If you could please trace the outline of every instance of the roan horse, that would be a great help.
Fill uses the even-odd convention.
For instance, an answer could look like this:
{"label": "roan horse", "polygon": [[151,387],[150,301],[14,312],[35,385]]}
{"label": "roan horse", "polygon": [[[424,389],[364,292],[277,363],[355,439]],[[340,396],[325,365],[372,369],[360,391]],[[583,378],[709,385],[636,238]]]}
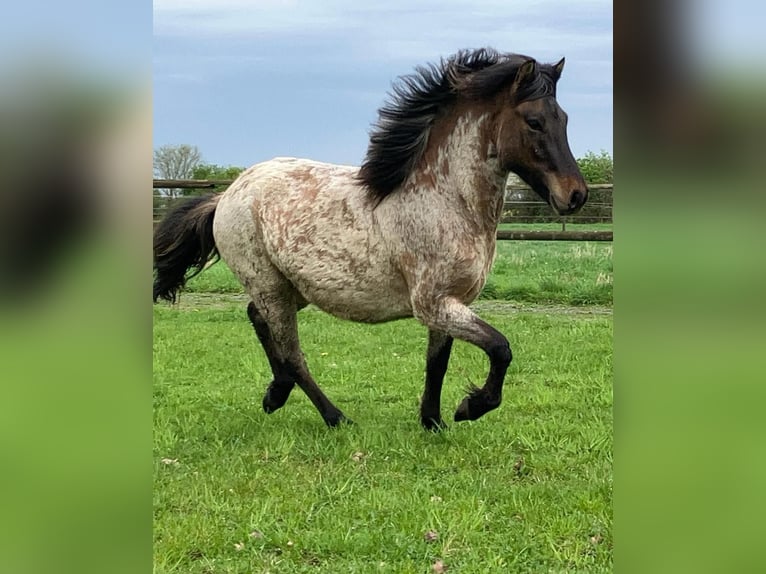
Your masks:
{"label": "roan horse", "polygon": [[567,116],[554,97],[565,59],[551,66],[525,56],[482,49],[461,52],[435,65],[420,68],[395,82],[390,100],[382,107],[361,168],[281,157],[247,168],[223,194],[191,198],[168,213],[154,233],[154,300],[175,301],[177,292],[217,254],[231,267],[251,299],[246,310],[274,374],[263,399],[263,410],[270,414],[284,405],[295,383],[307,394],[329,427],[351,421],[328,399],[309,373],[298,339],[297,312],[310,303],[335,316],[359,322],[378,323],[413,316],[429,329],[424,392],[419,413],[422,425],[429,430],[441,429],[440,394],[454,338],[469,342],[487,352],[490,368],[483,388],[472,387],[455,412],[454,421],[474,420],[500,405],[503,381],[512,356],[507,338],[467,307],[481,292],[495,256],[497,227],[502,213],[505,185],[509,171],[517,174],[561,215],[578,211],[587,200],[587,187],[567,143]]}

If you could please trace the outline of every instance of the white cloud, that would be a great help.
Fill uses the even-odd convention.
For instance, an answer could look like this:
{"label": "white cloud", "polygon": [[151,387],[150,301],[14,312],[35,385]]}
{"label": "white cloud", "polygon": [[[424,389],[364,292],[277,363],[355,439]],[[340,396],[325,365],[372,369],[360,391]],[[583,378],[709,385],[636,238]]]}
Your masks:
{"label": "white cloud", "polygon": [[[255,3],[249,0],[156,0],[154,4],[155,34],[176,36],[221,35],[307,31],[318,34],[332,33],[340,28],[350,34],[406,36],[419,39],[443,35],[446,28],[453,35],[460,35],[471,23],[497,29],[513,27],[516,22],[522,34],[522,25],[550,31],[555,28],[551,25],[570,14],[585,22],[606,18],[611,22],[611,2],[607,0],[587,0],[574,3],[568,0],[539,1],[535,0],[426,0],[414,4],[407,0],[391,0],[384,4],[361,3],[356,0],[260,0]],[[555,41],[555,36],[542,36],[538,42]]]}
{"label": "white cloud", "polygon": [[[411,71],[415,65],[432,62],[459,49],[492,46],[499,50],[524,53],[546,62],[568,58],[560,96],[576,126],[582,110],[581,133],[570,138],[582,146],[611,148],[612,2],[608,0],[390,0],[384,3],[346,0],[154,0],[155,70],[158,141],[189,133],[199,134],[187,139],[218,146],[222,162],[248,163],[239,158],[272,154],[290,144],[292,125],[275,128],[283,137],[276,142],[265,142],[258,138],[248,144],[231,145],[230,133],[218,133],[225,128],[246,123],[241,114],[250,114],[260,127],[281,114],[290,115],[281,106],[296,105],[292,99],[267,98],[264,94],[298,93],[308,101],[338,101],[315,124],[301,125],[296,142],[304,140],[303,130],[322,138],[323,145],[316,149],[305,143],[302,153],[347,163],[364,151],[367,127],[385,97],[388,81]],[[179,112],[178,101],[185,101],[185,107],[211,111],[199,114],[192,120]],[[203,79],[202,89],[179,90],[182,81],[188,86],[198,77]],[[222,119],[213,125],[202,120],[211,112]],[[337,136],[339,129],[355,133],[354,138]],[[325,127],[331,123],[338,126],[328,134]],[[227,88],[215,91],[216,84]]]}
{"label": "white cloud", "polygon": [[306,46],[312,50],[320,46],[326,62],[331,55],[349,62],[377,62],[407,70],[413,65],[450,55],[458,49],[492,46],[500,50],[525,53],[544,61],[552,61],[565,55],[569,60],[599,60],[611,64],[611,2],[607,0],[589,0],[574,2],[567,0],[514,0],[424,0],[414,3],[409,0],[390,0],[386,3],[365,3],[354,0],[258,0],[155,0],[155,36],[198,42],[215,42],[216,52],[229,42],[237,44],[237,49],[254,53],[274,52],[269,43],[275,41],[288,46]]}
{"label": "white cloud", "polygon": [[310,2],[303,0],[272,0],[253,2],[245,0],[192,0],[188,1],[168,0],[157,0],[154,4],[154,34],[176,36],[213,35],[226,35],[243,33],[293,31],[297,29],[325,29],[339,21],[339,14],[327,9],[329,4]]}

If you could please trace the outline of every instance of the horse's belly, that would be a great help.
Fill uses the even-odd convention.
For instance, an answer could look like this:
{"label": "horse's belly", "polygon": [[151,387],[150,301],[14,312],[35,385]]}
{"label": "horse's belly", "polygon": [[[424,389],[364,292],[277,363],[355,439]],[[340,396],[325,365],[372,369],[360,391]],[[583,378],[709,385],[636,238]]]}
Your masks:
{"label": "horse's belly", "polygon": [[306,289],[306,293],[301,290],[303,296],[321,309],[337,317],[354,321],[368,323],[379,323],[412,316],[411,306],[408,297],[395,297],[391,293],[383,294],[372,290],[345,288],[331,290],[317,289],[315,285],[312,289]]}
{"label": "horse's belly", "polygon": [[409,293],[403,279],[397,276],[389,266],[373,257],[363,260],[333,249],[314,249],[309,248],[290,253],[280,253],[274,259],[274,263],[307,301],[336,316],[354,321],[375,323],[411,316],[411,307]]}
{"label": "horse's belly", "polygon": [[338,317],[363,322],[380,322],[411,316],[411,308],[409,292],[403,278],[390,263],[383,244],[370,237],[369,231],[358,227],[345,226],[340,222],[328,223],[319,219],[303,225],[293,225],[286,234],[283,229],[267,226],[264,230],[264,240],[272,262],[307,301]]}

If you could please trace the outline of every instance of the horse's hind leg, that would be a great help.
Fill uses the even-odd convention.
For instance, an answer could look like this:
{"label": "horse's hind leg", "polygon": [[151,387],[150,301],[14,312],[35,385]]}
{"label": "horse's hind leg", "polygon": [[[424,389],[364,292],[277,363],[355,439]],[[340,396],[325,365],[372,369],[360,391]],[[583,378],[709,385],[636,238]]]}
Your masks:
{"label": "horse's hind leg", "polygon": [[274,377],[267,389],[262,402],[263,409],[268,415],[282,407],[287,400],[295,384],[282,363],[279,359],[277,348],[268,325],[251,300],[247,308],[247,313],[267,357]]}
{"label": "horse's hind leg", "polygon": [[323,419],[328,426],[333,427],[337,426],[342,423],[352,424],[354,422],[349,419],[332,403],[318,386],[309,372],[301,351],[298,349],[287,362],[289,372],[294,376],[297,383],[306,394],[318,410]]}
{"label": "horse's hind leg", "polygon": [[272,412],[284,404],[295,382],[303,390],[317,409],[327,425],[333,427],[343,422],[351,422],[326,396],[316,383],[308,370],[299,342],[297,324],[297,307],[294,297],[287,297],[283,292],[280,297],[265,298],[256,294],[253,298],[252,309],[248,306],[248,314],[264,347],[275,377],[267,390],[263,403],[265,412]]}

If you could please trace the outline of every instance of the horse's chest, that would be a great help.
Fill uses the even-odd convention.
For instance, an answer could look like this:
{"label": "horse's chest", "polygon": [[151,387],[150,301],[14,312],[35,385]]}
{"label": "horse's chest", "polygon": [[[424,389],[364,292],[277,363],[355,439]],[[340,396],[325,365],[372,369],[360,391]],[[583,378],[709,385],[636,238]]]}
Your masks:
{"label": "horse's chest", "polygon": [[413,252],[405,252],[402,257],[402,268],[414,290],[424,295],[435,296],[449,296],[469,304],[477,297],[483,288],[492,265],[495,251],[494,242],[472,241],[454,243],[437,252],[423,257]]}
{"label": "horse's chest", "polygon": [[467,303],[472,302],[481,292],[485,284],[493,263],[495,251],[494,244],[490,245],[484,245],[476,249],[475,256],[464,261],[463,263],[457,262],[455,266],[455,276],[453,281],[454,296]]}

